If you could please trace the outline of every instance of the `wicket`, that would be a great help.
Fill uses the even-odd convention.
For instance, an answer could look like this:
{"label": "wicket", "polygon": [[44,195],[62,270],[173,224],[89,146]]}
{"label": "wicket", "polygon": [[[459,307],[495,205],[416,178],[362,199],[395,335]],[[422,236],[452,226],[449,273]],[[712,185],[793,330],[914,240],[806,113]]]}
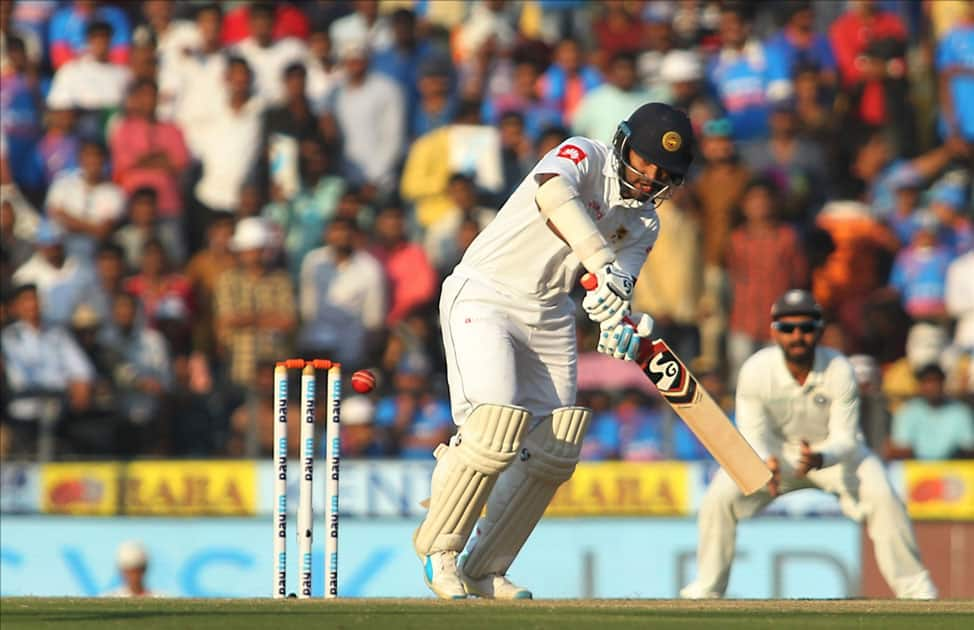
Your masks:
{"label": "wicket", "polygon": [[317,370],[327,370],[325,452],[326,473],[325,494],[325,521],[328,534],[325,540],[325,598],[338,597],[339,472],[340,466],[340,450],[341,364],[324,359],[290,359],[276,363],[274,374],[275,407],[274,414],[275,475],[274,490],[274,569],[273,598],[287,598],[287,530],[288,406],[289,402],[288,370],[301,369],[300,450],[301,469],[297,517],[297,536],[300,559],[299,598],[310,598],[312,593],[313,492]]}

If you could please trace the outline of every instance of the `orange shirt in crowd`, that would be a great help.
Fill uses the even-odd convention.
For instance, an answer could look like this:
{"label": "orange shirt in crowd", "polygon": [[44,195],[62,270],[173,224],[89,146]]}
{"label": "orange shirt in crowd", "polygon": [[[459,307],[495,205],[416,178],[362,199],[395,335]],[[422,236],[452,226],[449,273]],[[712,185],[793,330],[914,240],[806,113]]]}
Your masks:
{"label": "orange shirt in crowd", "polygon": [[816,298],[823,307],[829,308],[844,300],[861,297],[886,283],[886,277],[880,277],[880,261],[884,254],[891,255],[899,249],[899,242],[891,230],[869,214],[868,207],[857,202],[844,201],[827,204],[817,220],[818,226],[827,231],[834,241],[835,250],[829,257],[824,266],[816,270],[813,276],[813,291]]}

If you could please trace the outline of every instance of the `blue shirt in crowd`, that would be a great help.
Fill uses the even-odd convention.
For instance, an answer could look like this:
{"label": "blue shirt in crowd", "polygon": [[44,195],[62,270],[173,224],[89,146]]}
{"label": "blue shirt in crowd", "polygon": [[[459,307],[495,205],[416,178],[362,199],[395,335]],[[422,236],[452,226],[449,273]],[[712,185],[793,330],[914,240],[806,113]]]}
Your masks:
{"label": "blue shirt in crowd", "polygon": [[[439,436],[446,428],[452,429],[453,423],[450,405],[444,400],[432,399],[418,406],[411,422],[405,432],[399,456],[405,459],[428,459],[432,457],[432,447],[425,444],[421,446],[410,446],[408,437],[417,438],[428,442]],[[376,407],[374,422],[377,427],[393,427],[398,414],[399,397],[392,396],[381,399]]]}
{"label": "blue shirt in crowd", "polygon": [[[974,140],[974,73],[974,25],[966,24],[949,31],[943,38],[937,49],[935,65],[939,73],[951,66],[958,66],[968,73],[953,77],[949,82],[957,122],[961,135],[969,141]],[[941,115],[941,133],[946,136],[947,132],[946,124]]]}
{"label": "blue shirt in crowd", "polygon": [[935,313],[943,308],[946,291],[946,271],[955,256],[949,248],[941,246],[926,248],[919,248],[911,246],[901,251],[895,260],[890,277],[890,285],[900,293],[902,301],[908,313],[915,316]]}
{"label": "blue shirt in crowd", "polygon": [[743,141],[759,139],[767,136],[768,132],[767,120],[770,112],[767,95],[771,80],[767,58],[761,44],[751,40],[741,51],[722,50],[714,57],[709,68],[708,75],[712,88],[733,126],[734,140]]}
{"label": "blue shirt in crowd", "polygon": [[974,450],[974,418],[970,409],[964,403],[952,402],[936,407],[929,405],[925,400],[917,398],[906,402],[895,416],[893,422],[891,440],[898,445],[911,447],[916,458],[927,460],[950,459],[958,449]]}
{"label": "blue shirt in crowd", "polygon": [[639,407],[634,409],[630,407],[626,410],[600,413],[594,417],[583,444],[582,459],[593,461],[617,458],[628,461],[651,461],[671,458],[686,461],[709,459],[709,455],[684,422],[674,418],[670,425],[670,449],[666,447],[664,433],[665,418],[661,410],[647,407]]}
{"label": "blue shirt in crowd", "polygon": [[117,7],[108,5],[97,6],[92,13],[86,14],[76,10],[74,6],[68,5],[57,10],[52,17],[49,26],[48,34],[51,47],[67,46],[70,50],[76,52],[84,50],[87,46],[86,35],[85,31],[90,23],[95,20],[108,23],[112,29],[112,35],[110,45],[111,50],[127,47],[131,41],[131,30],[128,18],[124,12]]}
{"label": "blue shirt in crowd", "polygon": [[823,70],[837,71],[837,63],[827,36],[823,33],[814,33],[811,44],[808,48],[800,48],[787,37],[786,30],[781,30],[767,41],[764,50],[768,67],[768,76],[770,81],[785,80],[791,80],[796,66],[800,62],[814,65]]}

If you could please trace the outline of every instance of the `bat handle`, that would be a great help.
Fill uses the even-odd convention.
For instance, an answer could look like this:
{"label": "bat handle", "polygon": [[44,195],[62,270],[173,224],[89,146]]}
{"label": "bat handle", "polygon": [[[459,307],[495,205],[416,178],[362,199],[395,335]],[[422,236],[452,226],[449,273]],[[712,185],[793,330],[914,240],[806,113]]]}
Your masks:
{"label": "bat handle", "polygon": [[[598,279],[593,273],[585,273],[580,280],[580,285],[588,291],[592,291],[598,287]],[[637,327],[637,323],[628,317],[624,317],[623,321],[635,328]]]}

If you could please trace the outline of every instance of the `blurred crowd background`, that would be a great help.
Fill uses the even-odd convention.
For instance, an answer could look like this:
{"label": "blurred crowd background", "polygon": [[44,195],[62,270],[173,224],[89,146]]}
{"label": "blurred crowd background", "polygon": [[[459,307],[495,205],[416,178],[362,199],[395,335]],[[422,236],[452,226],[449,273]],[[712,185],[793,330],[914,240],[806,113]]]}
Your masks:
{"label": "blurred crowd background", "polygon": [[[540,156],[573,134],[609,142],[617,124],[644,101],[666,101],[689,112],[700,143],[688,184],[660,207],[662,234],[637,283],[634,307],[655,316],[658,328],[730,415],[739,364],[768,341],[769,306],[786,288],[809,287],[828,313],[824,342],[851,355],[863,394],[862,427],[869,444],[885,457],[950,458],[974,452],[974,268],[971,176],[974,157],[974,2],[960,0],[737,3],[689,0],[570,0],[221,2],[0,1],[0,61],[3,401],[0,452],[9,457],[265,456],[271,452],[273,362],[292,356],[331,358],[376,372],[380,384],[372,396],[347,395],[343,411],[346,456],[425,458],[452,433],[436,305],[440,283]],[[583,456],[588,459],[704,459],[707,454],[631,366],[595,354],[594,328],[579,316],[580,402],[597,410]]]}

